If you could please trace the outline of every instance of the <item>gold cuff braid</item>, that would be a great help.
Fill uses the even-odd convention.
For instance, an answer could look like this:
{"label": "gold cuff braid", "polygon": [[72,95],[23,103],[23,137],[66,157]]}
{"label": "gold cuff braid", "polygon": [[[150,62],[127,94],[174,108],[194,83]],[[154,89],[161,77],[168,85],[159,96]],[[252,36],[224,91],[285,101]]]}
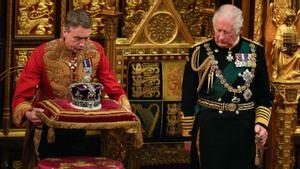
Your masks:
{"label": "gold cuff braid", "polygon": [[30,102],[26,101],[25,101],[21,103],[16,106],[14,111],[13,114],[13,118],[14,122],[17,126],[21,126],[23,122],[22,120],[24,116],[26,111],[31,110],[32,110],[32,104]]}
{"label": "gold cuff braid", "polygon": [[255,111],[256,115],[256,118],[255,123],[260,123],[266,125],[264,126],[268,126],[271,116],[271,109],[263,106],[258,106]]}
{"label": "gold cuff braid", "polygon": [[190,132],[191,132],[193,126],[194,120],[194,116],[184,116],[184,114],[185,113],[181,112],[181,116],[182,130],[182,136],[187,137],[191,136]]}

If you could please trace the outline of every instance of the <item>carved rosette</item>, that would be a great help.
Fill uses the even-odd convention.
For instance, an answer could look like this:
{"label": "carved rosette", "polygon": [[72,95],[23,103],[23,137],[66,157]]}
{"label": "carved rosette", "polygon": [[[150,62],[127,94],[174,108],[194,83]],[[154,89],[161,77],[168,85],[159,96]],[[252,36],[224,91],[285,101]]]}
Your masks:
{"label": "carved rosette", "polygon": [[55,11],[54,13],[55,5],[54,0],[42,1],[36,1],[20,0],[16,2],[16,36],[45,36],[54,35],[54,25]]}
{"label": "carved rosette", "polygon": [[175,22],[173,17],[170,13],[166,12],[159,12],[155,14],[154,14],[150,20],[149,23],[145,29],[145,34],[148,39],[153,43],[158,44],[167,44],[173,41],[176,37],[178,30],[178,26]]}
{"label": "carved rosette", "polygon": [[292,141],[292,137],[294,134],[296,128],[297,114],[297,106],[300,95],[300,83],[289,83],[273,82],[272,84],[275,94],[273,109],[276,116],[275,123],[277,126],[276,135],[275,133],[276,138],[275,142],[276,146],[275,154],[277,158],[275,166],[276,169],[278,168],[287,169],[294,168],[295,158],[294,150],[294,146]]}

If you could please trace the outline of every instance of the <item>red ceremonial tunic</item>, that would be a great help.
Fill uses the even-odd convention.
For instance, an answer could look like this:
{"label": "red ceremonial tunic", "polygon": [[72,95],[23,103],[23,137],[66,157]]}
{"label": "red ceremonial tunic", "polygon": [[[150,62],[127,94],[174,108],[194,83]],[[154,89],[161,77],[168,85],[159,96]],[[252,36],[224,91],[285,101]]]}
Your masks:
{"label": "red ceremonial tunic", "polygon": [[[24,113],[32,108],[32,102],[35,100],[52,99],[56,98],[63,99],[69,98],[69,87],[72,83],[81,81],[83,77],[83,60],[88,58],[91,60],[93,72],[92,74],[92,78],[97,78],[104,87],[104,93],[114,100],[119,100],[120,96],[125,95],[125,92],[115,78],[110,68],[109,63],[103,48],[99,43],[89,40],[85,48],[80,52],[74,55],[70,50],[66,48],[62,39],[57,39],[41,45],[34,50],[23,71],[18,81],[12,101],[13,115],[14,122],[18,126],[22,125]],[[73,60],[77,65],[74,71],[70,68],[70,64]],[[38,97],[34,98],[38,93]]]}

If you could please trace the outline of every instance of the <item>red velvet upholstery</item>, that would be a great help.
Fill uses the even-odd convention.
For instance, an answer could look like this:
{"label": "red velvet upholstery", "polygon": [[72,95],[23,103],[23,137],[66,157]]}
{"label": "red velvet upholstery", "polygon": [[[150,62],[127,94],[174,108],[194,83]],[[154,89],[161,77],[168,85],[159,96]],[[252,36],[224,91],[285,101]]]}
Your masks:
{"label": "red velvet upholstery", "polygon": [[102,108],[97,110],[87,110],[89,111],[73,108],[69,101],[65,100],[57,99],[52,100],[45,100],[40,102],[35,105],[35,107],[43,108],[45,111],[43,112],[44,118],[45,118],[51,121],[70,123],[89,123],[110,122],[108,123],[115,122],[138,122],[137,117],[134,113],[126,111],[125,109],[121,107],[118,103],[114,101],[109,99],[105,99],[101,101]]}
{"label": "red velvet upholstery", "polygon": [[122,163],[118,161],[103,157],[85,157],[80,156],[76,157],[71,157],[51,158],[47,158],[40,161],[38,165],[38,169],[125,169]]}

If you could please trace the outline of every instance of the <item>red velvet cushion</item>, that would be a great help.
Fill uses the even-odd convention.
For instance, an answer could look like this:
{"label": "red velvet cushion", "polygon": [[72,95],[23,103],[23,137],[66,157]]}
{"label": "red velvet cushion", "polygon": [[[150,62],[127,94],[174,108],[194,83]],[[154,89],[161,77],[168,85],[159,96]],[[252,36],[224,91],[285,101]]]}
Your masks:
{"label": "red velvet cushion", "polygon": [[101,101],[102,108],[98,110],[82,110],[73,108],[67,100],[56,99],[54,100],[45,100],[37,103],[35,106],[44,109],[45,111],[41,113],[38,113],[38,115],[47,125],[51,127],[64,128],[84,128],[88,129],[107,128],[115,128],[115,126],[108,126],[115,124],[112,122],[117,122],[119,127],[125,127],[136,126],[136,123],[138,123],[138,118],[134,113],[126,111],[125,109],[121,107],[118,103],[114,101],[109,99],[105,99]]}
{"label": "red velvet cushion", "polygon": [[89,111],[78,109],[73,108],[68,100],[56,99],[52,100],[45,100],[35,103],[34,107],[45,109],[43,112],[37,112],[37,115],[47,126],[55,128],[76,129],[123,129],[126,133],[134,135],[134,141],[133,145],[136,147],[141,147],[143,143],[141,125],[137,115],[132,112],[130,112],[125,109],[115,101],[110,99],[105,99],[101,100],[102,108],[97,110],[89,110]]}
{"label": "red velvet cushion", "polygon": [[47,158],[40,161],[38,165],[38,169],[125,169],[122,163],[118,161],[110,159],[103,157],[84,157],[78,156],[80,157],[72,157],[52,158]]}

